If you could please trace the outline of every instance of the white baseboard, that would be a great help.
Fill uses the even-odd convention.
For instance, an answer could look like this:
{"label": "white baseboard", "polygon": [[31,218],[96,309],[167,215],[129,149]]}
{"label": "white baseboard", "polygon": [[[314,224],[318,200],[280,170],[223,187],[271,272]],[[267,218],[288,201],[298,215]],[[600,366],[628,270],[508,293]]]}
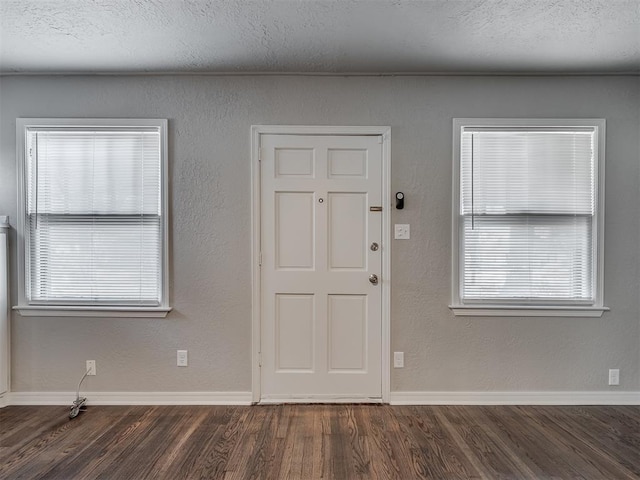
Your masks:
{"label": "white baseboard", "polygon": [[[640,392],[473,392],[401,392],[390,392],[390,405],[640,405]],[[81,392],[87,399],[87,405],[249,405],[253,402],[251,392]],[[75,392],[11,392],[0,397],[0,407],[8,405],[71,405],[75,397]],[[287,399],[270,399],[262,403],[286,403]]]}
{"label": "white baseboard", "polygon": [[611,392],[607,391],[575,392],[418,392],[391,392],[390,405],[640,405],[640,392]]}
{"label": "white baseboard", "polygon": [[[87,405],[250,405],[252,401],[251,392],[82,392],[82,396],[87,397]],[[8,397],[8,405],[71,405],[76,396],[76,392],[11,392]]]}

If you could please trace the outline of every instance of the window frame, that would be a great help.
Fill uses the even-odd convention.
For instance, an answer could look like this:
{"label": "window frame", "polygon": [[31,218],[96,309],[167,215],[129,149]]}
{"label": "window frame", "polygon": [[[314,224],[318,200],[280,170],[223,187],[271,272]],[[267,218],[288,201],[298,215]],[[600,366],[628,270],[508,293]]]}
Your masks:
{"label": "window frame", "polygon": [[[16,118],[16,136],[18,212],[17,218],[18,256],[18,305],[12,308],[24,316],[72,316],[95,317],[165,317],[172,309],[169,302],[169,201],[168,178],[168,119],[88,118]],[[57,302],[45,303],[41,301],[29,302],[26,294],[27,264],[26,251],[26,204],[27,200],[26,153],[27,134],[30,128],[54,128],[58,127],[85,129],[90,128],[117,128],[156,127],[160,133],[160,141],[161,233],[161,257],[160,261],[161,301],[159,305],[147,306],[107,305],[95,305],[61,304]]]}
{"label": "window frame", "polygon": [[[456,316],[513,316],[600,317],[608,308],[604,306],[604,198],[605,134],[606,120],[601,118],[564,118],[560,119],[542,118],[453,118],[452,217],[452,254],[451,301],[450,308]],[[461,231],[461,222],[463,217],[460,213],[461,135],[464,127],[479,127],[506,128],[521,127],[525,128],[546,127],[594,127],[596,134],[595,184],[596,188],[593,237],[594,301],[586,303],[582,301],[557,303],[524,303],[516,301],[507,301],[497,302],[490,299],[466,301],[461,298],[462,263],[460,258],[464,255],[463,246],[463,235]]]}

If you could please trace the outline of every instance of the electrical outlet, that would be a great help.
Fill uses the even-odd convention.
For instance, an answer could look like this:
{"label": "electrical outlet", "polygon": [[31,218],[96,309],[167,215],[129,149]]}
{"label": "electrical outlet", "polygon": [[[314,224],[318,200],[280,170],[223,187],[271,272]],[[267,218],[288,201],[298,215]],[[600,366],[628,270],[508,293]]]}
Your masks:
{"label": "electrical outlet", "polygon": [[404,352],[394,352],[394,368],[403,368],[404,366]]}
{"label": "electrical outlet", "polygon": [[619,385],[620,380],[619,379],[619,369],[609,369],[609,385]]}
{"label": "electrical outlet", "polygon": [[86,363],[86,367],[87,375],[91,376],[95,376],[96,374],[96,361],[94,360],[87,360]]}
{"label": "electrical outlet", "polygon": [[186,350],[177,350],[177,366],[181,367],[185,367],[188,366],[188,351]]}
{"label": "electrical outlet", "polygon": [[395,224],[394,227],[394,238],[397,239],[410,239],[410,225],[408,224]]}

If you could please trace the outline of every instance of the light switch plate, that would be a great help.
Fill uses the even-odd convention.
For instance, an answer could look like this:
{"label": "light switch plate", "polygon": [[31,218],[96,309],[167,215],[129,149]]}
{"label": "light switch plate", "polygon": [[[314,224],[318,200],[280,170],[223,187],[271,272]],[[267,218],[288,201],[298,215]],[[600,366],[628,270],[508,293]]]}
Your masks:
{"label": "light switch plate", "polygon": [[409,239],[410,237],[410,225],[408,224],[395,224],[394,233],[394,238],[397,239]]}

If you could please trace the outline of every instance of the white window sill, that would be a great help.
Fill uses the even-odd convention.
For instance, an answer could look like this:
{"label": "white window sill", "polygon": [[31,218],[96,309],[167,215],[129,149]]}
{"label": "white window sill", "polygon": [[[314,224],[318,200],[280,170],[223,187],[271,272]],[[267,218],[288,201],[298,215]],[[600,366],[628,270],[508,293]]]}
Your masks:
{"label": "white window sill", "polygon": [[164,318],[173,309],[170,307],[132,307],[84,306],[49,306],[19,305],[12,308],[17,311],[23,316],[80,317],[130,317]]}
{"label": "white window sill", "polygon": [[460,305],[450,305],[449,308],[453,311],[456,316],[503,316],[520,317],[524,316],[529,317],[601,317],[605,311],[609,311],[609,307],[551,306],[514,306],[492,305],[476,305],[472,306]]}

